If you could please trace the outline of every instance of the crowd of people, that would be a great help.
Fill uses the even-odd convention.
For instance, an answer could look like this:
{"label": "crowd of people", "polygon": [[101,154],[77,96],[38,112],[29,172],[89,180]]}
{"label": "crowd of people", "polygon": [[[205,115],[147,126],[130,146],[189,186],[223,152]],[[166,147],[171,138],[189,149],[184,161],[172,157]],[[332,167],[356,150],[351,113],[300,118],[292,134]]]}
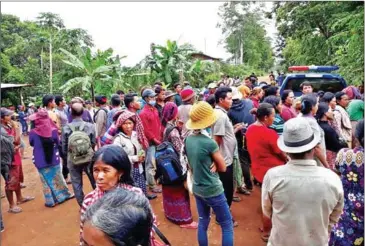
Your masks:
{"label": "crowd of people", "polygon": [[[35,104],[30,104],[27,113],[23,105],[19,107],[18,115],[21,127],[12,119],[14,112],[1,107],[1,173],[5,181],[5,191],[10,213],[22,213],[21,203],[32,201],[34,197],[24,196],[21,191],[23,180],[21,145],[21,135],[29,135],[29,143],[33,148],[33,162],[41,179],[46,207],[53,207],[76,197],[80,210],[80,245],[162,245],[156,234],[158,222],[148,201],[156,198],[159,193],[162,197],[164,214],[168,220],[182,228],[197,229],[197,240],[200,246],[209,246],[207,232],[213,211],[215,221],[222,229],[222,245],[234,245],[234,228],[240,224],[231,214],[232,202],[242,202],[239,193],[250,196],[252,192],[261,192],[262,222],[262,240],[271,245],[364,245],[364,183],[363,174],[364,158],[364,94],[352,85],[337,93],[325,92],[314,93],[312,85],[308,82],[301,84],[302,96],[296,99],[292,90],[286,90],[280,95],[275,76],[270,74],[270,83],[258,83],[256,75],[252,74],[242,81],[238,78],[223,77],[219,82],[210,81],[203,92],[197,93],[188,82],[174,84],[173,91],[166,90],[159,81],[151,87],[143,87],[139,93],[119,91],[108,99],[105,95],[96,95],[94,103],[76,96],[67,104],[63,95],[47,95],[43,97],[42,106],[35,110]],[[83,185],[83,172],[87,175],[93,191],[85,195]],[[194,196],[199,220],[194,222],[191,210],[191,194]],[[66,185],[72,184],[72,192]]]}

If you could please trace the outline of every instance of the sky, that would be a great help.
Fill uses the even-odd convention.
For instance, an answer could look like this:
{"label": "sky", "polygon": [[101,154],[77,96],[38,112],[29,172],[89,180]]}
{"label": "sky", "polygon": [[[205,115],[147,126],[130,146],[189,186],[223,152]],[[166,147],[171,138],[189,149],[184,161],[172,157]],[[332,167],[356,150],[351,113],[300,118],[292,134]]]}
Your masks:
{"label": "sky", "polygon": [[[103,50],[113,48],[115,54],[128,57],[121,61],[122,65],[133,66],[149,54],[151,42],[164,45],[168,39],[177,40],[179,45],[187,42],[191,43],[199,50],[211,56],[225,59],[229,57],[223,46],[218,44],[223,37],[220,29],[216,27],[219,20],[218,11],[221,2],[102,2],[1,2],[1,10],[2,14],[12,14],[17,16],[22,20],[34,20],[40,12],[50,12],[59,14],[64,21],[66,28],[83,28],[92,36],[96,48]],[[275,24],[271,22],[265,26],[269,37],[273,38],[276,31]],[[269,9],[272,4],[268,2],[265,7]]]}

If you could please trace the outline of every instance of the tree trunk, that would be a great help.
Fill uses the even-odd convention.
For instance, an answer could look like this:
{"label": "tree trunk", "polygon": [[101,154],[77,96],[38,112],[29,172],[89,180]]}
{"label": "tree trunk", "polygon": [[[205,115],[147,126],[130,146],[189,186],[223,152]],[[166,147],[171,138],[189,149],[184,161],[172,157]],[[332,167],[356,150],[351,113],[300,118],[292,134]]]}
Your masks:
{"label": "tree trunk", "polygon": [[92,83],[90,89],[91,87],[91,97],[93,106],[95,106],[95,100],[94,95],[95,97],[94,92],[94,86]]}
{"label": "tree trunk", "polygon": [[43,74],[43,46],[42,46],[40,59],[41,65],[40,63],[41,66],[41,70]]}
{"label": "tree trunk", "polygon": [[50,65],[49,83],[50,83],[50,92],[52,95],[53,91],[53,84],[52,79],[53,75],[52,70],[52,40],[50,37],[49,49],[50,49],[49,53]]}

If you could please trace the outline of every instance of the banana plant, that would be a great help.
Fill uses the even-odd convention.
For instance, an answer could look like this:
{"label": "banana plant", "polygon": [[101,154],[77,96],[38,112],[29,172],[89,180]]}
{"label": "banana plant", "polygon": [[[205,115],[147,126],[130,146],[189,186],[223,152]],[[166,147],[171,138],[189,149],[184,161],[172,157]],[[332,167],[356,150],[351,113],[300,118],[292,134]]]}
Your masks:
{"label": "banana plant", "polygon": [[67,59],[62,61],[65,63],[77,69],[82,72],[83,76],[73,78],[69,80],[63,85],[59,88],[64,92],[62,93],[67,93],[71,89],[77,86],[81,85],[83,91],[90,92],[92,100],[94,101],[96,87],[101,83],[107,83],[113,79],[110,75],[114,68],[119,66],[119,64],[111,63],[111,58],[113,51],[110,49],[103,51],[98,50],[95,54],[92,54],[90,48],[86,48],[86,50],[79,48],[79,57],[76,56],[64,49],[60,47],[60,51],[65,55]]}

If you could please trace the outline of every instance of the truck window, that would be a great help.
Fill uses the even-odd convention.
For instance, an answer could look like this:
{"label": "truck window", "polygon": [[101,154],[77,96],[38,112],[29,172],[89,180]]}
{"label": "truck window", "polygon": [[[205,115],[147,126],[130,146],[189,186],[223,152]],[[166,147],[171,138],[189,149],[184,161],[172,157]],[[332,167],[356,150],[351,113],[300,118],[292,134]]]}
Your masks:
{"label": "truck window", "polygon": [[286,84],[284,89],[290,89],[294,91],[295,92],[299,92],[301,91],[300,86],[300,84],[306,81],[307,82],[311,83],[313,87],[313,91],[317,92],[317,91],[321,90],[327,92],[331,92],[335,93],[336,92],[341,91],[345,88],[344,87],[340,80],[336,78],[310,78],[306,77],[308,78],[292,78],[288,80]]}

